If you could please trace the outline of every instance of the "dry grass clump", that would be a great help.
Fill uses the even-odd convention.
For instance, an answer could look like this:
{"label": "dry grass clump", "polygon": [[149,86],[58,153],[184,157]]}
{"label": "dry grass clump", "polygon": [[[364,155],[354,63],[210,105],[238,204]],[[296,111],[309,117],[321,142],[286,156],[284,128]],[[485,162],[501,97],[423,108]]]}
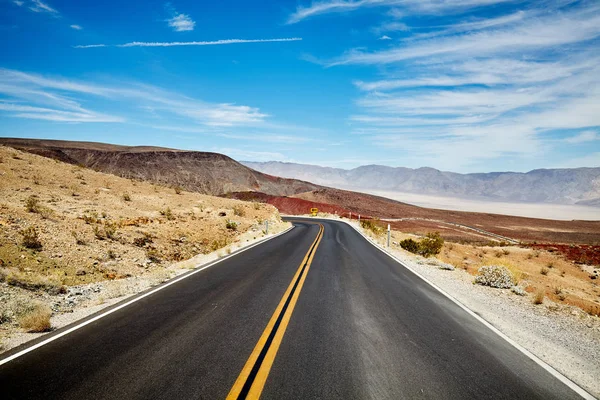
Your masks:
{"label": "dry grass clump", "polygon": [[125,192],[126,193],[123,193],[122,197],[124,201],[129,202],[131,201],[131,195],[129,193]]}
{"label": "dry grass clump", "polygon": [[51,330],[51,326],[50,319],[52,315],[52,311],[47,305],[40,303],[36,303],[31,310],[22,315],[19,319],[19,326],[28,332],[46,332]]}
{"label": "dry grass clump", "polygon": [[360,222],[362,228],[372,232],[372,233],[376,235],[380,235],[384,233],[385,229],[377,218],[372,218],[374,219],[362,219]]}
{"label": "dry grass clump", "polygon": [[233,211],[235,216],[240,216],[242,217],[246,215],[245,209],[241,205],[239,206],[235,206],[233,207]]}
{"label": "dry grass clump", "polygon": [[42,244],[39,238],[39,236],[36,228],[32,226],[25,229],[20,232],[23,237],[22,241],[22,245],[27,248],[37,250],[42,248]]}
{"label": "dry grass clump", "polygon": [[540,305],[538,304],[542,304],[545,297],[545,292],[543,289],[539,289],[534,295],[533,302],[533,304]]}

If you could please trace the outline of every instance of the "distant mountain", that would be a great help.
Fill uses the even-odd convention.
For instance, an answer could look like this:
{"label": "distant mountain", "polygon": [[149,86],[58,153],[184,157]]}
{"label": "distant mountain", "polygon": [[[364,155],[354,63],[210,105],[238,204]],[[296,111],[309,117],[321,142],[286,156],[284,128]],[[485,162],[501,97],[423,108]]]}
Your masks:
{"label": "distant mountain", "polygon": [[504,172],[461,174],[442,171],[431,168],[423,168],[413,169],[400,167],[396,168],[378,165],[367,165],[349,170],[301,164],[276,162],[241,162],[246,166],[258,171],[272,175],[309,181],[319,185],[356,190],[379,190],[480,199],[498,201],[566,204],[577,204],[593,206],[600,206],[600,168],[550,169],[538,169],[526,173]]}
{"label": "distant mountain", "polygon": [[0,144],[72,164],[127,178],[153,182],[169,186],[179,186],[187,190],[213,195],[221,195],[229,192],[248,191],[257,191],[277,196],[287,196],[318,189],[318,185],[293,179],[279,178],[255,171],[222,154],[196,151],[184,151],[157,147],[141,146],[134,147],[113,145],[101,143],[7,138],[0,138]]}

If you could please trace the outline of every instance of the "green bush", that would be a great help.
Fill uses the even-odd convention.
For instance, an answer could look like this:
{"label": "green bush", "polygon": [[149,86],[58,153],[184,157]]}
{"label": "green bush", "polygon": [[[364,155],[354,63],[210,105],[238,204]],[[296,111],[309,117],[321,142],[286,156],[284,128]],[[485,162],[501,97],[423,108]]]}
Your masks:
{"label": "green bush", "polygon": [[425,257],[427,257],[439,254],[442,248],[444,243],[443,239],[438,232],[433,233],[428,233],[425,238],[420,241],[419,246],[419,254]]}
{"label": "green bush", "polygon": [[409,238],[409,239],[402,240],[400,243],[401,248],[405,250],[415,254],[419,252],[419,243],[414,240]]}
{"label": "green bush", "polygon": [[226,228],[230,230],[236,231],[238,226],[239,225],[235,222],[230,220],[227,220],[226,223]]}
{"label": "green bush", "polygon": [[428,257],[439,254],[443,246],[444,242],[443,238],[441,237],[439,233],[435,232],[436,233],[428,233],[419,243],[412,239],[406,239],[400,242],[400,246],[404,249],[412,253],[418,254],[425,257]]}

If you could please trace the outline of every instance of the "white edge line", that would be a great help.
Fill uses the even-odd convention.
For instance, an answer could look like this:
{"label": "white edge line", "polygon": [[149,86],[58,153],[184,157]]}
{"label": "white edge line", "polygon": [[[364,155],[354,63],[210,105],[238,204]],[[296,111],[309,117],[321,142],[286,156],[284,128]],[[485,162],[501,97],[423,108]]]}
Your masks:
{"label": "white edge line", "polygon": [[130,305],[165,288],[228,259],[254,247],[255,247],[284,234],[294,228],[294,225],[285,230],[251,245],[247,247],[240,249],[233,253],[224,257],[214,261],[183,276],[169,281],[146,293],[138,296],[127,302],[109,310],[97,316],[83,322],[73,327],[25,349],[1,360],[0,361],[0,366],[9,362],[23,355],[39,348],[57,339],[75,331],[83,327],[104,317]]}
{"label": "white edge line", "polygon": [[[339,219],[323,217],[316,217],[316,219],[322,219],[342,222],[350,226],[366,239],[366,241],[394,260],[402,266],[410,271],[442,294],[495,333],[525,355],[542,367],[552,375],[585,399],[588,400],[596,400],[596,398],[570,379],[528,350],[516,342],[466,306],[415,270],[409,266],[404,264],[402,261],[379,245],[375,243],[355,226],[349,222],[343,219]],[[308,219],[312,217],[285,215],[281,215],[282,218],[299,218]]]}

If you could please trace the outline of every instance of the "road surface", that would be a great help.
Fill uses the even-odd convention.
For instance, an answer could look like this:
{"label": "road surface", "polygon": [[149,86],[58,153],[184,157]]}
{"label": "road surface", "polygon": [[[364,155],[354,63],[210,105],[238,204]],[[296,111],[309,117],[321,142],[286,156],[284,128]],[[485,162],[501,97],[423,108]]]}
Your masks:
{"label": "road surface", "polygon": [[217,399],[259,396],[264,399],[482,399],[580,399],[574,391],[415,275],[364,240],[354,229],[338,221],[314,220],[294,220],[295,228],[287,233],[225,260],[0,366],[0,385],[3,399]]}

